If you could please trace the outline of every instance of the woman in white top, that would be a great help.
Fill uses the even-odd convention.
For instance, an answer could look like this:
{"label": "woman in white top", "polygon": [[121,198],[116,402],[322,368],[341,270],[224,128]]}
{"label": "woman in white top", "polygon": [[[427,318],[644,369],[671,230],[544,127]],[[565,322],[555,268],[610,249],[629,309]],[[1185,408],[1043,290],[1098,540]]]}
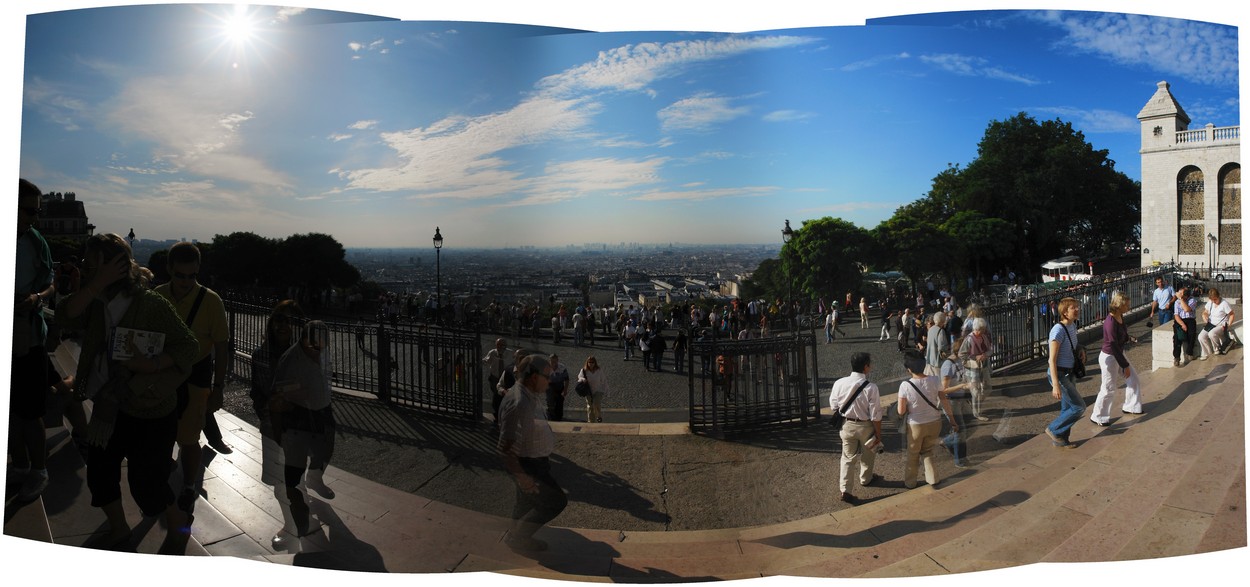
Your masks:
{"label": "woman in white top", "polygon": [[601,413],[601,405],[604,395],[608,390],[608,384],[605,371],[597,362],[593,355],[588,357],[578,375],[578,383],[586,382],[590,385],[591,393],[586,397],[587,415],[587,422],[602,422]]}
{"label": "woman in white top", "polygon": [[1218,352],[1221,355],[1225,353],[1224,344],[1228,325],[1234,321],[1235,314],[1228,302],[1223,300],[1217,288],[1209,288],[1208,293],[1208,301],[1205,306],[1202,313],[1205,324],[1197,339],[1203,351],[1203,355],[1199,360],[1205,360]]}
{"label": "woman in white top", "polygon": [[953,430],[958,431],[958,426],[954,421],[949,401],[942,392],[939,378],[923,375],[926,363],[924,356],[917,350],[908,349],[904,354],[903,363],[912,376],[900,384],[898,395],[898,414],[907,419],[908,456],[904,476],[904,484],[908,489],[916,487],[920,460],[924,462],[926,483],[934,487],[939,481],[932,454],[939,441],[943,414],[950,421]]}

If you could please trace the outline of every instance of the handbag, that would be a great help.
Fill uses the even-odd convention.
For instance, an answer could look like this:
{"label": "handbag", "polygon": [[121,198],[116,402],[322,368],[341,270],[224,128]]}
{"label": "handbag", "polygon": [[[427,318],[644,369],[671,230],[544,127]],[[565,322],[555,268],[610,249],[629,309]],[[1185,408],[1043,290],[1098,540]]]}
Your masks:
{"label": "handbag", "polygon": [[1072,341],[1070,334],[1065,325],[1064,330],[1066,334],[1073,352],[1074,360],[1072,371],[1073,376],[1078,379],[1084,378],[1086,375],[1085,363],[1086,359],[1086,355],[1083,348],[1078,349]]}
{"label": "handbag", "polygon": [[578,396],[583,398],[587,397],[591,395],[591,388],[589,382],[585,380],[580,380],[575,386],[575,392]]}

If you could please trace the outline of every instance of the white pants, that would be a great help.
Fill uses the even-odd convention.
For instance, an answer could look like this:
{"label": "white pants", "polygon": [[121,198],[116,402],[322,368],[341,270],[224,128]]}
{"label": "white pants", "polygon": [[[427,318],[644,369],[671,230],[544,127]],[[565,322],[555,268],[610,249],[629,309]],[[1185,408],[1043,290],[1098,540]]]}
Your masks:
{"label": "white pants", "polygon": [[1099,362],[1101,373],[1101,386],[1090,419],[1103,425],[1110,421],[1113,401],[1115,390],[1121,380],[1125,380],[1124,402],[1121,409],[1126,413],[1142,413],[1142,405],[1140,399],[1140,388],[1137,370],[1130,366],[1130,373],[1126,380],[1123,375],[1123,370],[1112,355],[1105,352],[1099,352]]}
{"label": "white pants", "polygon": [[1226,322],[1222,321],[1220,325],[1208,331],[1204,329],[1200,329],[1197,340],[1203,351],[1203,356],[1210,356],[1215,355],[1220,346],[1225,342],[1226,336]]}

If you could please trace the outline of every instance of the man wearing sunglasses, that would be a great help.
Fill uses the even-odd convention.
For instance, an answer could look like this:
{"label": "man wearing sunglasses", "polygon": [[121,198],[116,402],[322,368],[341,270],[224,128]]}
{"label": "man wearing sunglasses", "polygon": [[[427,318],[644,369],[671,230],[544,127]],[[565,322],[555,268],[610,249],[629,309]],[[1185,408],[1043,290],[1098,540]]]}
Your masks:
{"label": "man wearing sunglasses", "polygon": [[46,404],[48,360],[45,345],[47,330],[42,311],[45,302],[55,294],[50,248],[36,227],[40,212],[41,192],[35,185],[25,179],[19,179],[15,297],[10,395],[9,441],[11,460],[8,480],[21,483],[17,498],[24,502],[37,498],[48,485],[46,440],[42,415]]}
{"label": "man wearing sunglasses", "polygon": [[167,261],[170,282],[157,287],[156,291],[172,303],[180,316],[195,335],[200,348],[190,376],[178,393],[186,395],[179,402],[185,406],[180,416],[177,435],[184,485],[178,500],[178,507],[190,513],[197,496],[197,488],[202,470],[202,456],[199,442],[201,431],[205,434],[209,446],[220,454],[231,454],[233,450],[224,442],[213,413],[222,406],[229,354],[229,330],[224,306],[218,294],[198,283],[201,260],[199,248],[191,242],[180,242],[170,248]]}

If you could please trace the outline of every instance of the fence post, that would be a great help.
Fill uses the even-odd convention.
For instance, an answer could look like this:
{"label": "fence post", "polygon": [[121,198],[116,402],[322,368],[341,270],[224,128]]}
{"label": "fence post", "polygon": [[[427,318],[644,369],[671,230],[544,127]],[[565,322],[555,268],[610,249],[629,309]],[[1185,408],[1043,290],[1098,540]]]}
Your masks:
{"label": "fence post", "polygon": [[377,340],[378,398],[385,403],[389,403],[390,399],[391,357],[389,336],[383,324],[379,323],[376,330]]}

